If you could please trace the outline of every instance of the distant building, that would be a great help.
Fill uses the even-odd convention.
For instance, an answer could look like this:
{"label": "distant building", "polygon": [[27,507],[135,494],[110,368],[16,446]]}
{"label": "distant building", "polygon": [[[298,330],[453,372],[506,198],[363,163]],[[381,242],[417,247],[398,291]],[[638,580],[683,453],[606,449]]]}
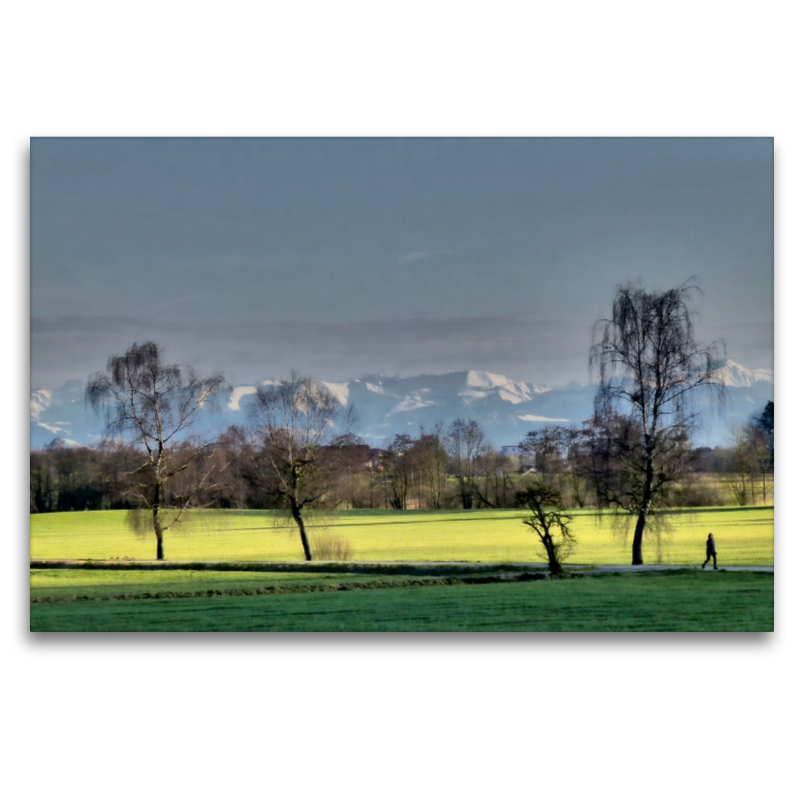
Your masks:
{"label": "distant building", "polygon": [[527,450],[521,445],[508,445],[499,447],[501,456],[512,456],[519,459],[519,473],[531,473],[536,472],[533,462],[533,457],[531,452]]}
{"label": "distant building", "polygon": [[381,459],[385,452],[380,449],[372,448],[368,445],[364,444],[348,444],[341,447],[336,445],[328,446],[324,449],[335,451],[343,456],[350,464],[355,469],[382,471]]}

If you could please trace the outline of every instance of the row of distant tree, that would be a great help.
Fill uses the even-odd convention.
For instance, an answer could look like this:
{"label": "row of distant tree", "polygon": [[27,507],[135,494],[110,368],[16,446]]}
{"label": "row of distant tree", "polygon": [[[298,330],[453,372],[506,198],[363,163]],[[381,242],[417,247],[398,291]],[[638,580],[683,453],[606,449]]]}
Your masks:
{"label": "row of distant tree", "polygon": [[203,378],[190,368],[166,363],[159,345],[148,341],[110,359],[105,370],[89,377],[86,400],[106,417],[108,440],[95,449],[54,447],[31,455],[31,511],[97,508],[129,508],[134,526],[155,533],[158,560],[164,558],[164,536],[192,507],[283,508],[296,524],[307,561],[313,557],[305,522],[310,509],[321,507],[493,507],[526,504],[540,524],[548,502],[613,509],[635,520],[631,563],[642,564],[642,535],[653,516],[674,504],[702,503],[697,481],[686,481],[693,470],[706,469],[733,476],[733,499],[741,504],[755,499],[757,473],[766,499],[767,474],[773,469],[774,407],[770,402],[761,414],[735,430],[732,447],[707,451],[693,449],[690,438],[698,420],[691,401],[698,392],[709,391],[724,403],[725,389],[717,375],[719,342],[705,347],[695,342],[690,301],[698,289],[691,283],[663,292],[648,292],[634,284],[617,287],[611,317],[597,322],[589,357],[598,387],[593,418],[578,427],[551,427],[529,433],[515,457],[499,454],[491,447],[478,421],[460,419],[414,436],[399,433],[384,449],[372,449],[358,438],[350,414],[324,385],[296,375],[257,389],[248,428],[230,428],[217,442],[202,441],[192,435],[192,422],[226,384],[222,374]]}
{"label": "row of distant tree", "polygon": [[[624,441],[630,448],[635,432],[623,416],[609,419],[593,419],[576,426],[550,426],[528,433],[513,454],[498,453],[477,421],[460,419],[447,426],[441,423],[416,435],[398,434],[382,448],[371,447],[352,433],[329,446],[329,454],[320,454],[314,484],[325,481],[325,506],[374,509],[514,508],[518,493],[532,477],[559,492],[567,506],[608,508],[632,504],[626,474],[615,453]],[[30,455],[30,513],[79,510],[132,509],[142,504],[136,476],[143,456],[139,444],[108,438],[96,447],[70,447],[57,439],[44,449]],[[768,503],[774,466],[774,405],[771,400],[762,412],[731,430],[730,446],[693,448],[688,439],[672,470],[682,473],[671,483],[666,505],[691,506]],[[190,497],[198,507],[272,509],[282,507],[277,477],[259,432],[232,426],[212,445],[187,438],[176,448],[172,458],[187,466],[171,479],[170,502]],[[331,469],[322,469],[327,458]]]}

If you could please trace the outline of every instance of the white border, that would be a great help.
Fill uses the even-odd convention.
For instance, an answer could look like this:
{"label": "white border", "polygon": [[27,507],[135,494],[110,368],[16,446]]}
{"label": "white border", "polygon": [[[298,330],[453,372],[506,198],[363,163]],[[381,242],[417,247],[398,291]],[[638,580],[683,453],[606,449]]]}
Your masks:
{"label": "white border", "polygon": [[[782,771],[793,761],[782,722],[797,715],[795,593],[785,575],[798,548],[786,514],[776,515],[778,575],[776,635],[729,637],[508,637],[48,637],[27,634],[27,523],[21,503],[5,533],[3,626],[8,767],[4,782],[41,796],[74,789],[91,797],[215,796],[240,789],[356,796],[479,795],[558,788],[654,798],[686,794],[781,796]],[[776,358],[779,448],[791,453],[796,429],[788,408],[795,266],[798,174],[794,31],[784,5],[769,1],[748,9],[715,2],[532,4],[309,2],[289,8],[146,2],[130,6],[92,2],[19,4],[5,14],[3,159],[4,327],[12,354],[3,418],[21,425],[5,469],[14,497],[24,501],[28,344],[28,137],[35,135],[755,135],[776,136]],[[791,485],[792,467],[779,453],[778,496]]]}

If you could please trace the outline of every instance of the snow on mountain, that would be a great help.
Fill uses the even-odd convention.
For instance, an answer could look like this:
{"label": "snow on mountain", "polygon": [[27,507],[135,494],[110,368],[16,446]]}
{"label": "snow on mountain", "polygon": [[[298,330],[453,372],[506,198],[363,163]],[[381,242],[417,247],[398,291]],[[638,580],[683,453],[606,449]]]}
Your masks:
{"label": "snow on mountain", "polygon": [[458,418],[479,420],[490,438],[500,444],[517,441],[529,430],[531,420],[525,418],[527,413],[541,425],[544,421],[584,419],[573,415],[583,413],[583,400],[576,406],[573,398],[559,398],[557,394],[534,384],[514,380],[502,375],[485,371],[472,370],[460,372],[404,378],[370,376],[351,383],[350,399],[357,417],[359,434],[371,443],[379,446],[400,430],[424,428],[430,430],[439,423],[449,424]]}
{"label": "snow on mountain", "polygon": [[[516,444],[531,430],[550,424],[578,424],[592,415],[595,387],[576,383],[554,389],[545,389],[532,383],[516,381],[495,373],[472,370],[442,374],[402,378],[371,375],[345,382],[318,382],[330,391],[341,405],[353,405],[356,418],[355,432],[375,446],[382,446],[400,431],[431,429],[438,423],[448,425],[458,418],[477,420],[497,447]],[[83,402],[83,382],[72,381],[57,389],[39,389],[31,393],[31,448],[43,447],[57,438],[90,446],[100,441],[104,428],[104,418],[94,414]],[[697,444],[724,444],[726,427],[733,420],[744,420],[774,398],[773,374],[765,370],[749,370],[729,360],[721,369],[721,377],[728,387],[729,401],[723,414],[703,413],[706,427],[697,438]],[[212,438],[231,425],[248,425],[248,410],[259,385],[274,385],[279,381],[266,379],[261,384],[236,386],[223,396],[217,410],[204,410],[193,431]]]}
{"label": "snow on mountain", "polygon": [[472,370],[467,373],[466,385],[459,395],[466,398],[484,398],[493,394],[505,401],[515,404],[530,402],[535,395],[544,393],[550,390],[534,384],[514,381],[503,376],[483,371]]}
{"label": "snow on mountain", "polygon": [[467,374],[466,386],[471,387],[483,387],[506,386],[513,385],[514,382],[502,376],[483,371],[470,370]]}
{"label": "snow on mountain", "polygon": [[[256,394],[258,390],[258,386],[246,385],[233,387],[226,407],[231,411],[242,411],[240,403],[244,397]],[[317,385],[325,387],[341,405],[346,405],[348,401],[349,387],[349,383],[333,383],[321,381]],[[276,385],[278,381],[268,379],[261,382],[260,386],[267,386]]]}
{"label": "snow on mountain", "polygon": [[774,376],[771,371],[763,369],[750,370],[733,361],[728,359],[723,366],[716,370],[716,374],[727,387],[745,388],[750,387],[757,383],[762,382],[774,383]]}
{"label": "snow on mountain", "polygon": [[320,385],[324,386],[336,399],[340,404],[345,405],[348,403],[349,391],[349,383],[332,383],[321,381]]}
{"label": "snow on mountain", "polygon": [[503,376],[481,371],[472,371],[467,372],[466,386],[459,394],[464,397],[485,398],[492,390],[496,390],[500,398],[514,404],[530,401],[532,392],[536,387],[523,383],[514,381]]}
{"label": "snow on mountain", "polygon": [[31,393],[30,407],[31,419],[37,419],[42,412],[52,404],[52,390],[43,389]]}
{"label": "snow on mountain", "polygon": [[58,408],[84,404],[84,383],[78,380],[72,380],[57,389],[39,389],[31,392],[30,403],[31,420],[36,420]]}
{"label": "snow on mountain", "polygon": [[88,410],[84,401],[84,382],[77,380],[72,380],[58,388],[43,388],[32,391],[30,397],[30,434],[31,448],[43,447],[57,437],[64,444],[94,444],[99,440],[104,421],[93,414]]}
{"label": "snow on mountain", "polygon": [[395,414],[424,408],[435,404],[433,400],[423,399],[422,394],[431,392],[427,389],[423,389],[416,393],[406,397],[388,412],[387,417]]}
{"label": "snow on mountain", "polygon": [[235,411],[240,410],[240,401],[243,397],[257,393],[257,387],[253,386],[238,386],[233,389],[227,406],[230,410]]}

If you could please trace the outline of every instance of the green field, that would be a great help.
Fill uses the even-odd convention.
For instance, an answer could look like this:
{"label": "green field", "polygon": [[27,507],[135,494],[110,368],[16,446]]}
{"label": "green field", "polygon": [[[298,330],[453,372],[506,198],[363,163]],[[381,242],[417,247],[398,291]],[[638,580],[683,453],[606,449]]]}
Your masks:
{"label": "green field", "polygon": [[228,593],[266,587],[294,589],[364,581],[362,576],[349,574],[339,575],[312,573],[272,573],[240,571],[225,571],[169,570],[155,572],[150,570],[54,569],[30,569],[30,596],[32,601],[61,600],[81,598],[98,599],[127,597],[138,598],[145,594],[162,597],[171,595],[194,594],[219,591]]}
{"label": "green field", "polygon": [[[355,561],[431,561],[536,562],[543,561],[531,531],[519,522],[523,512],[510,510],[446,511],[338,511],[318,521],[317,535],[338,537],[350,543]],[[774,508],[770,507],[734,508],[726,507],[671,514],[672,530],[663,534],[660,560],[654,536],[645,539],[644,562],[672,565],[697,565],[705,559],[705,540],[709,531],[715,533],[720,565],[773,565]],[[167,560],[188,561],[301,561],[303,555],[296,529],[265,511],[210,511],[199,513],[181,528],[165,535],[165,553]],[[34,559],[87,559],[152,560],[155,555],[155,537],[139,538],[125,526],[125,511],[93,511],[32,515],[30,519],[30,556]],[[610,517],[587,511],[576,511],[572,528],[579,542],[569,561],[575,564],[626,564],[630,562],[630,542],[614,532]]]}
{"label": "green field", "polygon": [[[196,569],[125,569],[125,561],[154,561],[154,538],[139,538],[125,526],[125,512],[78,512],[31,516],[31,559],[108,560],[118,569],[31,569],[31,631],[517,631],[768,631],[773,629],[773,574],[686,571],[586,576],[562,580],[536,580],[511,565],[543,561],[519,510],[481,511],[340,511],[318,520],[313,536],[334,536],[347,541],[353,550],[352,564],[303,563],[297,530],[264,511],[204,511],[165,538],[168,561],[199,562]],[[673,514],[671,530],[662,537],[661,564],[698,566],[703,560],[706,533],[714,531],[721,566],[772,566],[774,514],[772,508],[721,508]],[[609,516],[576,511],[573,528],[579,543],[569,563],[575,566],[629,564],[629,545],[614,530]],[[271,562],[264,571],[220,571],[219,563],[202,570],[203,562]],[[645,543],[645,563],[659,560],[654,539]],[[429,562],[462,562],[463,566],[434,565]]]}
{"label": "green field", "polygon": [[[773,574],[687,571],[618,574],[557,580],[442,585],[441,578],[409,586],[403,577],[359,579],[356,585],[352,576],[194,573],[75,570],[32,570],[31,631],[773,631]],[[179,596],[189,588],[199,596]],[[151,598],[141,599],[142,592],[151,592]]]}

